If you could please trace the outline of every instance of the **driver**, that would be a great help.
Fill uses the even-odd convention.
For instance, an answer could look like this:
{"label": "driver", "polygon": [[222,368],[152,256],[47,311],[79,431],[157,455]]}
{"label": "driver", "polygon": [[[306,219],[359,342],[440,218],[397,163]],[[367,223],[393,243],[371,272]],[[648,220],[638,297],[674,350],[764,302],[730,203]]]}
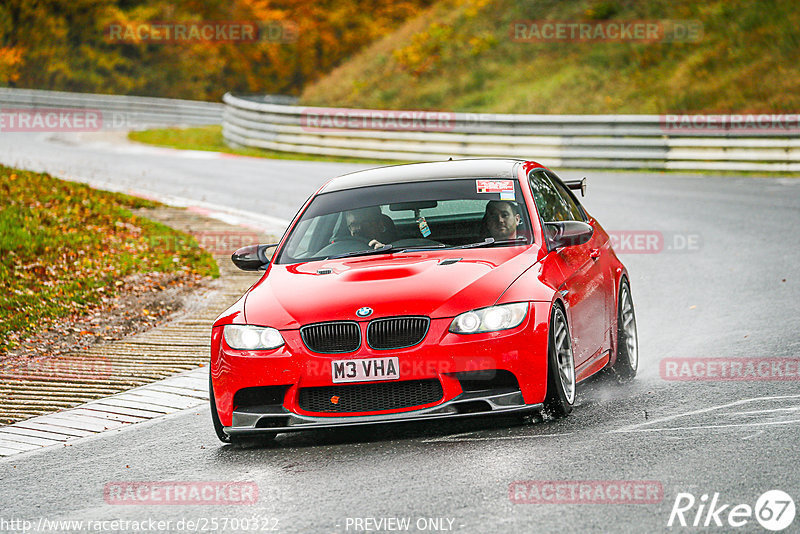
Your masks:
{"label": "driver", "polygon": [[518,229],[522,222],[522,220],[515,202],[504,200],[492,200],[487,203],[484,218],[489,235],[497,241],[504,240],[515,239],[519,236]]}
{"label": "driver", "polygon": [[387,240],[384,236],[389,233],[382,213],[379,206],[373,206],[346,212],[346,223],[351,236],[363,239],[368,242],[369,247],[376,249],[386,246],[379,239]]}

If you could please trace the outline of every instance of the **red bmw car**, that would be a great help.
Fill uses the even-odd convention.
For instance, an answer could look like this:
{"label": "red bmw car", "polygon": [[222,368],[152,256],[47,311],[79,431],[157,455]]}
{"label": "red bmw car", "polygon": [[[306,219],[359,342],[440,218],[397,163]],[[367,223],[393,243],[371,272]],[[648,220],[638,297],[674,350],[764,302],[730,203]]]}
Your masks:
{"label": "red bmw car", "polygon": [[417,420],[545,411],[555,416],[567,415],[574,406],[577,384],[602,370],[622,381],[633,379],[638,363],[636,324],[627,271],[611,248],[608,235],[582,206],[572,190],[585,189],[585,181],[564,183],[554,172],[534,162],[502,159],[477,159],[392,166],[351,173],[329,181],[305,203],[278,244],[246,247],[233,254],[233,262],[244,270],[265,270],[263,277],[213,323],[209,390],[212,416],[217,435],[225,443],[256,434],[269,435],[297,430]]}

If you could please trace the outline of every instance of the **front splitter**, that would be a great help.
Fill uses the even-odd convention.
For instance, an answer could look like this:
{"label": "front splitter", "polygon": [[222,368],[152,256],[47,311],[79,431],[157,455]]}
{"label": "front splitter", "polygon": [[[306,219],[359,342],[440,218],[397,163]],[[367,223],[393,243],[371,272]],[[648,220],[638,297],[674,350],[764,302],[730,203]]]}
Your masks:
{"label": "front splitter", "polygon": [[234,426],[224,427],[224,432],[230,436],[241,436],[290,432],[306,430],[338,428],[379,424],[423,421],[494,415],[503,415],[516,414],[542,410],[543,404],[525,404],[520,391],[492,395],[464,394],[443,404],[429,408],[397,413],[366,416],[327,416],[323,417],[299,415],[285,411],[278,413],[252,413],[235,411],[233,415]]}

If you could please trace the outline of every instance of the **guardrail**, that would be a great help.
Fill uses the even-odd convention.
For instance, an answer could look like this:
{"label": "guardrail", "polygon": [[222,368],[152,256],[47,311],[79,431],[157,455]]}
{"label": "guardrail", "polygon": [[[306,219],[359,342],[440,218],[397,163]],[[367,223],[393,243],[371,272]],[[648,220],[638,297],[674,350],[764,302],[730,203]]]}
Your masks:
{"label": "guardrail", "polygon": [[734,116],[584,115],[526,115],[343,109],[339,108],[307,108],[271,97],[241,97],[228,93],[223,98],[225,105],[223,136],[229,145],[309,154],[414,161],[446,160],[450,157],[501,157],[530,158],[553,167],[572,168],[589,168],[769,171],[800,172],[800,130],[796,115],[784,116],[775,124],[775,116],[766,116],[776,127],[766,128],[758,121],[749,129],[748,117]]}
{"label": "guardrail", "polygon": [[224,105],[220,103],[188,100],[146,97],[65,92],[8,88],[0,88],[0,112],[4,109],[49,109],[90,110],[102,112],[103,129],[142,129],[156,126],[205,125],[222,123]]}

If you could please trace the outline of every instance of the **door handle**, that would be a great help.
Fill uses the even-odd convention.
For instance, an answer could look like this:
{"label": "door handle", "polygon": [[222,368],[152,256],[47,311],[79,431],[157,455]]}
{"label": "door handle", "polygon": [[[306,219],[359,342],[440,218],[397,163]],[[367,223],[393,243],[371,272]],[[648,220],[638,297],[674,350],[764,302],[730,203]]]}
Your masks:
{"label": "door handle", "polygon": [[598,248],[594,248],[596,249],[591,249],[589,256],[594,260],[597,260],[600,256],[600,249]]}

